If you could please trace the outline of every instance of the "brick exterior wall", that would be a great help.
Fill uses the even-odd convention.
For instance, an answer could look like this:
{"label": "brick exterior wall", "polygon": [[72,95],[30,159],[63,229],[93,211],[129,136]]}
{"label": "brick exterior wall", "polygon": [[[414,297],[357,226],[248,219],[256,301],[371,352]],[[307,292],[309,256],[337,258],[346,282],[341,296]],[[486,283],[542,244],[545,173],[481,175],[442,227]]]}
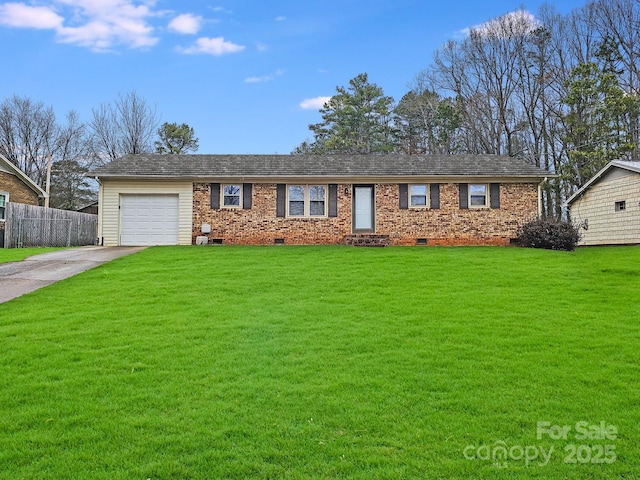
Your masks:
{"label": "brick exterior wall", "polygon": [[398,185],[376,185],[376,215],[377,233],[388,234],[393,245],[416,245],[416,238],[426,238],[429,245],[509,245],[510,239],[516,237],[518,226],[531,219],[537,217],[538,209],[538,191],[537,184],[508,184],[504,183],[500,185],[500,209],[481,208],[459,209],[459,185],[452,183],[440,184],[440,209],[414,209],[400,210],[398,206]]}
{"label": "brick exterior wall", "polygon": [[[376,234],[389,235],[390,245],[415,245],[418,238],[427,239],[427,245],[508,245],[511,238],[515,237],[519,225],[537,216],[538,208],[538,186],[534,183],[523,184],[505,183],[500,185],[500,209],[459,209],[458,183],[441,183],[440,188],[440,209],[399,209],[399,184],[377,184],[375,189],[376,217]],[[345,236],[352,234],[352,184],[338,184],[338,216],[330,218],[276,218],[276,184],[252,184],[252,209],[211,209],[209,184],[195,183],[193,190],[193,226],[192,239],[195,244],[196,236],[207,236],[210,242],[221,239],[224,244],[273,244],[276,239],[283,239],[285,244],[342,244]],[[211,225],[211,234],[201,234],[201,228],[204,223]]]}
{"label": "brick exterior wall", "polygon": [[35,192],[25,184],[16,176],[6,172],[0,171],[0,191],[9,192],[9,202],[28,204],[37,206],[39,203],[39,198],[36,192]]}

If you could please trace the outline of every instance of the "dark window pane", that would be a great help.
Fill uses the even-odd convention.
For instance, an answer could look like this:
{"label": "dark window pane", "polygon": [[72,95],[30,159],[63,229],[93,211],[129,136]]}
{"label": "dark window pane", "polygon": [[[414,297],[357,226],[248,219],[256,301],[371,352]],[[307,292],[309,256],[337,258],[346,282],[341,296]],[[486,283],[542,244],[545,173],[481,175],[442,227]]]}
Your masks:
{"label": "dark window pane", "polygon": [[310,204],[310,215],[313,216],[323,216],[325,213],[325,202],[323,201],[311,201]]}
{"label": "dark window pane", "polygon": [[471,205],[474,206],[485,206],[486,204],[486,198],[485,196],[471,195]]}
{"label": "dark window pane", "polygon": [[411,198],[411,205],[414,206],[426,206],[426,194],[425,196],[419,195],[412,195]]}
{"label": "dark window pane", "polygon": [[239,196],[229,196],[225,195],[224,198],[224,205],[227,206],[239,206],[240,204],[240,200]]}
{"label": "dark window pane", "polygon": [[289,202],[289,215],[292,216],[303,216],[304,214],[304,201],[299,201],[295,200]]}

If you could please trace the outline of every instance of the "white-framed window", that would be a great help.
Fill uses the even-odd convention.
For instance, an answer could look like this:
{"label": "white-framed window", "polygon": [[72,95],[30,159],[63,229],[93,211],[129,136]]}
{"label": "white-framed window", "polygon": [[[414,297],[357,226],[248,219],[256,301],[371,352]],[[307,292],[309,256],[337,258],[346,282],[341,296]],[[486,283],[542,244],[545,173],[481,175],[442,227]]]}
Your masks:
{"label": "white-framed window", "polygon": [[429,208],[429,184],[414,184],[409,186],[409,206],[415,208]]}
{"label": "white-framed window", "polygon": [[0,221],[5,221],[6,217],[6,206],[9,200],[9,194],[5,192],[0,192]]}
{"label": "white-framed window", "polygon": [[626,209],[626,201],[618,201],[616,202],[615,203],[615,210],[616,212],[625,211]]}
{"label": "white-framed window", "polygon": [[488,184],[469,184],[469,208],[480,208],[488,206]]}
{"label": "white-framed window", "polygon": [[242,208],[242,185],[236,184],[223,184],[222,189],[222,204],[223,208]]}
{"label": "white-framed window", "polygon": [[288,185],[287,190],[287,215],[290,217],[323,217],[327,216],[327,185]]}

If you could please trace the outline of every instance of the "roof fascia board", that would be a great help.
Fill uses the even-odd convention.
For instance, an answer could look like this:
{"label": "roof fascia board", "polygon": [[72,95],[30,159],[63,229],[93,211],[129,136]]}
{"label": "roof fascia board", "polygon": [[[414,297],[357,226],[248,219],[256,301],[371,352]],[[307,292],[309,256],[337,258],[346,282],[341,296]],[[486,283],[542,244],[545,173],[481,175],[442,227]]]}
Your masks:
{"label": "roof fascia board", "polygon": [[607,172],[614,167],[622,168],[633,172],[640,173],[640,169],[634,167],[624,162],[616,161],[611,161],[604,167],[598,172],[577,191],[572,195],[564,202],[563,206],[570,207],[572,203],[580,197],[595,183]]}

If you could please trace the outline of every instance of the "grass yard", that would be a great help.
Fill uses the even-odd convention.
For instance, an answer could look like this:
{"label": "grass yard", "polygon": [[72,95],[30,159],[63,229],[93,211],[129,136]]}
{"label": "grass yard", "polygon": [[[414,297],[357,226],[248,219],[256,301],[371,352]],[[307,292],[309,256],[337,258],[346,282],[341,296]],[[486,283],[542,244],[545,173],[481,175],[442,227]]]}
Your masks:
{"label": "grass yard", "polygon": [[18,248],[6,249],[4,248],[0,249],[0,264],[5,263],[24,260],[25,258],[42,253],[46,253],[51,251],[60,250],[60,248],[39,248]]}
{"label": "grass yard", "polygon": [[0,306],[0,479],[394,479],[443,478],[631,479],[640,477],[640,247],[590,248],[570,253],[509,248],[477,248],[221,247],[151,247]]}

